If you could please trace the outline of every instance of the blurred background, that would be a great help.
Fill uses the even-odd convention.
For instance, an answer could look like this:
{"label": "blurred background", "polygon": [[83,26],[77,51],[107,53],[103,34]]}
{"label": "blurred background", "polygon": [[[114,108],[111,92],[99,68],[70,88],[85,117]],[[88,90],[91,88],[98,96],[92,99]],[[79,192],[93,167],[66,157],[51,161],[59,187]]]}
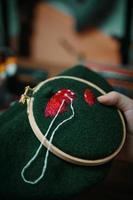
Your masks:
{"label": "blurred background", "polygon": [[[83,64],[101,74],[113,86],[114,90],[121,92],[132,98],[133,98],[133,0],[46,0],[30,0],[26,1],[20,0],[0,0],[0,111],[2,112],[9,107],[12,102],[18,99],[23,92],[25,86],[29,85],[33,87],[41,81],[49,77],[53,76],[66,69],[77,64]],[[119,156],[115,165],[111,178],[104,183],[104,185],[97,188],[99,194],[101,190],[101,198],[104,199],[102,188],[106,188],[106,199],[133,199],[131,177],[130,173],[133,166],[133,136],[129,135],[123,151]],[[96,197],[95,190],[88,194]],[[87,194],[81,197],[88,198]]]}

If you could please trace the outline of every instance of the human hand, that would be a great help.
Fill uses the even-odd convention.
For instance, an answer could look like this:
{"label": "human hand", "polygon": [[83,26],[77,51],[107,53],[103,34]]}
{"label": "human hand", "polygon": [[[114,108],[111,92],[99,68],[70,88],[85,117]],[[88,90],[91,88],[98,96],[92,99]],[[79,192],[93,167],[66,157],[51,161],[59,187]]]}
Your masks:
{"label": "human hand", "polygon": [[111,92],[110,92],[97,98],[100,103],[107,105],[111,105],[115,106],[123,112],[127,121],[127,128],[129,133],[133,134],[133,100],[126,96],[117,92],[113,92],[115,91]]}

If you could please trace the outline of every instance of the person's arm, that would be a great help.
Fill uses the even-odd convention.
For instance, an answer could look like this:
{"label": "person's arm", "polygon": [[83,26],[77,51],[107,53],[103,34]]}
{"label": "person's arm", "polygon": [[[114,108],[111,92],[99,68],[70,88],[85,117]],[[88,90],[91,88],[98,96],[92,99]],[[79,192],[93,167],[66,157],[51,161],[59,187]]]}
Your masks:
{"label": "person's arm", "polygon": [[126,96],[117,92],[115,92],[113,91],[99,97],[98,96],[98,101],[103,104],[108,105],[113,105],[115,106],[122,111],[123,111],[124,114],[127,121],[127,125],[128,131],[129,133],[133,134],[133,100]]}

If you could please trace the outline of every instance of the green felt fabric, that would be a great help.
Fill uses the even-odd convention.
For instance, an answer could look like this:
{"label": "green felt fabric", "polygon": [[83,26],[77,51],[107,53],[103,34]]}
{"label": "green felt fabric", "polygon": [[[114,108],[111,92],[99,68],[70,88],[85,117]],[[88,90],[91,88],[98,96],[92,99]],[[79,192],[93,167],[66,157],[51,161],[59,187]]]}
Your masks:
{"label": "green felt fabric", "polygon": [[[48,164],[45,176],[43,178],[37,185],[31,185],[24,182],[21,177],[21,170],[29,160],[33,156],[40,144],[33,132],[29,124],[26,111],[26,105],[22,105],[16,102],[11,108],[0,117],[0,195],[1,199],[14,197],[20,199],[58,199],[69,198],[70,195],[74,195],[87,188],[90,187],[103,180],[107,173],[110,167],[110,163],[94,167],[83,167],[68,163],[50,153],[48,159]],[[58,80],[54,80],[48,83],[44,86],[34,95],[35,99],[33,109],[36,121],[42,132],[45,133],[52,119],[52,118],[44,118],[44,111],[49,98],[56,92],[61,89],[66,88],[70,89],[76,93],[76,98],[74,102],[75,117],[70,121],[63,125],[56,133],[53,142],[53,144],[67,153],[79,157],[87,159],[93,159],[102,158],[110,154],[117,148],[121,141],[122,137],[122,125],[119,117],[116,108],[104,106],[100,104],[96,101],[92,107],[89,107],[84,100],[83,97],[84,90],[89,87],[85,84],[76,82],[72,80],[64,80],[60,79]],[[90,81],[96,84],[107,91],[113,90],[104,79],[95,73],[82,66],[77,66],[61,74],[62,75],[76,76]],[[46,149],[43,147],[34,163],[26,172],[26,177],[32,180],[36,178],[40,175],[45,155]],[[53,129],[64,119],[70,115],[70,108],[67,112],[63,113],[58,116],[52,129]],[[100,95],[98,91],[90,87],[96,97]]]}

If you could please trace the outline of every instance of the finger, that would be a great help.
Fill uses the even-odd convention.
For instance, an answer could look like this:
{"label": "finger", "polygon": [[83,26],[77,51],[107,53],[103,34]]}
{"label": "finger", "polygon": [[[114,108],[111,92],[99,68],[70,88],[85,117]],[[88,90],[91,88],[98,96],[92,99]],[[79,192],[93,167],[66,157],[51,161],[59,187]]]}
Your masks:
{"label": "finger", "polygon": [[133,108],[133,100],[132,100],[124,95],[117,92],[115,92],[113,91],[99,97],[98,96],[98,100],[101,104],[102,103],[106,105],[113,105],[115,106],[124,112],[129,111],[127,110],[132,110]]}

